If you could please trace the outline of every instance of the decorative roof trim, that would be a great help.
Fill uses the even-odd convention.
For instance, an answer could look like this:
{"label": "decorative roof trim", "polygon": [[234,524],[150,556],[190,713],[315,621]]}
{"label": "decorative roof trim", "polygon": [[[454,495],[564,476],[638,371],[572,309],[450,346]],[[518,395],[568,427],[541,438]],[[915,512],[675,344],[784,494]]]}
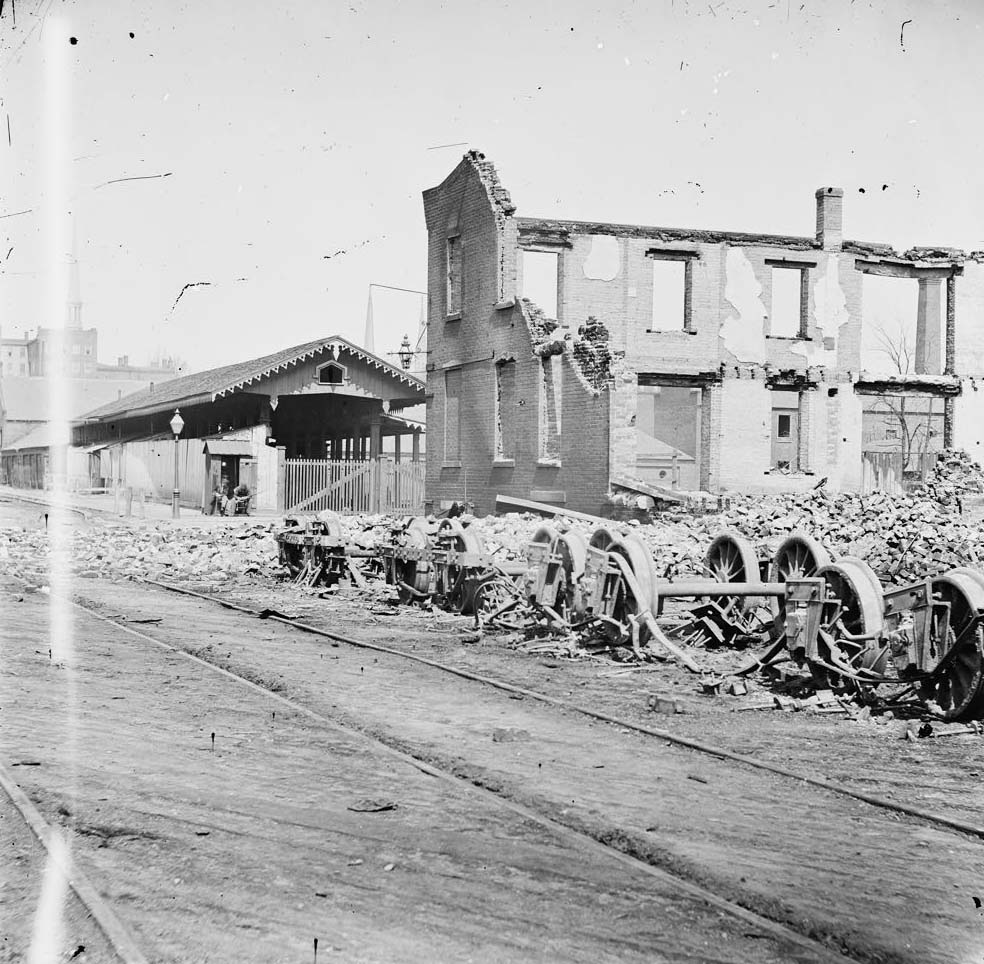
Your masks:
{"label": "decorative roof trim", "polygon": [[233,393],[272,375],[289,366],[296,366],[299,362],[312,358],[326,350],[330,350],[337,362],[339,352],[343,351],[380,369],[411,388],[417,388],[422,392],[426,390],[426,385],[421,380],[342,339],[334,338],[323,342],[319,347],[307,350],[294,358],[286,360],[218,390],[212,394],[212,401]]}

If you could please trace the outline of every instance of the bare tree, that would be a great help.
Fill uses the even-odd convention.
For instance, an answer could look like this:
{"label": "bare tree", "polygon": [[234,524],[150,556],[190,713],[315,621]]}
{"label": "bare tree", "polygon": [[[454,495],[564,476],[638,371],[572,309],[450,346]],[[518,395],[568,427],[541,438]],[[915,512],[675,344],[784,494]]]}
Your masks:
{"label": "bare tree", "polygon": [[[930,428],[933,414],[933,397],[924,400],[920,395],[914,398],[903,393],[895,395],[883,393],[871,411],[883,411],[887,423],[899,431],[903,475],[910,467],[913,455],[924,456],[929,449],[931,435]],[[878,350],[886,355],[899,375],[905,376],[910,374],[914,366],[914,348],[909,333],[901,328],[894,338],[881,326],[877,328]]]}

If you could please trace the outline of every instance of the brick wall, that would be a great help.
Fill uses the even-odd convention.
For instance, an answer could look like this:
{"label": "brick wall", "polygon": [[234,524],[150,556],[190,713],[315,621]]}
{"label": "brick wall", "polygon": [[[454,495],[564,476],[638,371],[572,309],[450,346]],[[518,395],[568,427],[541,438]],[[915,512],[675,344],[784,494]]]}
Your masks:
{"label": "brick wall", "polygon": [[[521,306],[515,303],[517,266],[516,230],[508,197],[477,157],[468,155],[441,185],[424,193],[425,216],[428,229],[428,306],[429,344],[427,421],[428,433],[426,499],[436,509],[453,500],[471,500],[478,514],[493,512],[496,494],[561,502],[568,508],[597,513],[602,510],[608,483],[608,392],[595,392],[585,385],[566,354],[550,364],[563,383],[559,398],[562,436],[553,443],[558,458],[541,458],[541,428],[550,422],[541,408],[555,401],[543,391],[543,359],[534,353],[530,329]],[[458,459],[448,459],[444,450],[445,372],[461,369],[463,390],[460,412],[460,449]],[[447,319],[446,253],[448,236],[458,237],[462,255],[462,305],[459,320]],[[496,363],[511,362],[506,418],[509,441],[502,458],[496,459]]]}

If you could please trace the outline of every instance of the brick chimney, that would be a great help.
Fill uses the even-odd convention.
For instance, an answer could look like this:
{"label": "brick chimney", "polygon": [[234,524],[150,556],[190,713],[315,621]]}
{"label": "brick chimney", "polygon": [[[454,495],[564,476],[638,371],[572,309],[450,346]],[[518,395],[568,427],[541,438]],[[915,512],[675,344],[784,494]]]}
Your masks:
{"label": "brick chimney", "polygon": [[822,187],[817,189],[815,193],[817,205],[816,222],[816,240],[821,243],[824,250],[839,251],[842,246],[842,217],[843,189],[835,187]]}

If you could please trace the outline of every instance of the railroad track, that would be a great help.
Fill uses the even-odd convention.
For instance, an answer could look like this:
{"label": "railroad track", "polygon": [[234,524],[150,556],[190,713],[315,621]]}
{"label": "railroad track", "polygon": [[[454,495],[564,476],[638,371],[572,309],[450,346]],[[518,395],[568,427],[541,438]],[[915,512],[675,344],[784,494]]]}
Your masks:
{"label": "railroad track", "polygon": [[[795,771],[708,743],[687,738],[665,729],[645,726],[531,689],[518,686],[490,676],[477,674],[433,659],[352,637],[274,614],[267,614],[263,617],[305,633],[319,636],[354,647],[384,654],[428,666],[439,671],[511,694],[519,695],[611,725],[674,744],[705,755],[770,773],[791,781],[811,786],[857,800],[876,808],[908,816],[948,831],[984,840],[984,826],[948,817],[852,788],[831,780]],[[201,599],[221,607],[256,617],[261,611],[211,595],[160,581],[144,579],[144,583],[175,593]]]}
{"label": "railroad track", "polygon": [[[825,943],[722,896],[709,889],[663,869],[620,849],[617,842],[603,841],[552,818],[545,813],[412,753],[362,729],[348,725],[232,670],[219,666],[172,643],[130,626],[75,599],[61,598],[78,610],[140,641],[183,658],[203,670],[249,690],[312,721],[355,739],[365,741],[395,759],[411,765],[422,772],[484,799],[545,829],[586,854],[594,854],[665,883],[670,883],[674,889],[753,928],[758,932],[808,953],[818,960],[864,962],[868,956],[852,957],[846,948],[830,948],[830,936]],[[106,933],[119,959],[127,964],[145,964],[147,959],[117,919],[110,906],[76,867],[71,878],[71,884]],[[51,844],[52,832],[11,778],[2,777],[0,785],[14,801],[39,840],[48,848]],[[165,584],[151,583],[173,591],[219,602],[213,597]],[[305,631],[326,635],[333,639],[350,641],[336,634],[328,634],[313,627],[297,626]],[[256,615],[256,611],[224,602],[225,607]],[[398,652],[366,644],[370,648],[400,656]]]}
{"label": "railroad track", "polygon": [[48,868],[46,876],[52,872],[60,876],[63,881],[74,893],[106,939],[114,955],[124,964],[148,964],[148,960],[127,928],[122,924],[109,902],[103,897],[77,862],[73,860],[61,833],[50,826],[17,784],[13,776],[5,766],[0,765],[0,786],[44,851]]}

